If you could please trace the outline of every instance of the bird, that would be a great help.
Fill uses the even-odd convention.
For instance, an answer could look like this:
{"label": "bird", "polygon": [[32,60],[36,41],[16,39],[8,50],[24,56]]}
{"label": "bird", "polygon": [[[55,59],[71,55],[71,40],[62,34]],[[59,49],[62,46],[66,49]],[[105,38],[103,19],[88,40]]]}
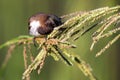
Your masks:
{"label": "bird", "polygon": [[33,37],[38,37],[43,35],[47,35],[51,33],[54,29],[54,28],[59,26],[63,24],[62,23],[61,18],[57,16],[52,14],[38,13],[34,15],[29,18],[28,26],[29,32],[29,34],[35,36]]}
{"label": "bird", "polygon": [[49,35],[54,29],[55,28],[63,24],[61,18],[53,14],[39,13],[32,15],[29,19],[28,23],[28,27],[29,33],[30,35],[34,36],[33,40],[34,46],[36,46],[35,42],[36,43],[35,39],[39,37],[45,37],[45,41],[47,41],[47,35]]}

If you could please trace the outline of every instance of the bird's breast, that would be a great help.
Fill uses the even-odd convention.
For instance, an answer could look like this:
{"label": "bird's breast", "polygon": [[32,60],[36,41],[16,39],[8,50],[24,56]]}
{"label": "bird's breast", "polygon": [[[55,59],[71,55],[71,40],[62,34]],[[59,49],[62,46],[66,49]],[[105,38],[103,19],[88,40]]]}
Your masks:
{"label": "bird's breast", "polygon": [[41,25],[39,21],[33,20],[35,21],[30,22],[30,31],[29,29],[30,35],[36,36],[40,36],[39,31],[38,33],[38,29]]}

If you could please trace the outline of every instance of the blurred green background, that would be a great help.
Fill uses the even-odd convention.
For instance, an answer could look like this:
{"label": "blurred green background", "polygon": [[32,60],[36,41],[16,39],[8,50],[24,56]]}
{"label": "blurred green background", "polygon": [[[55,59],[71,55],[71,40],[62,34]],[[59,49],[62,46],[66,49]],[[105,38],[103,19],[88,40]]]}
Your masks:
{"label": "blurred green background", "polygon": [[[16,37],[20,35],[28,35],[28,25],[27,27],[28,22],[28,18],[32,15],[38,12],[50,13],[55,14],[59,16],[70,13],[78,11],[83,11],[95,9],[100,7],[109,6],[115,6],[120,4],[120,0],[0,0],[0,44],[4,43],[4,42]],[[80,55],[80,57],[90,64],[93,69],[94,74],[98,77],[99,80],[120,80],[120,61],[119,63],[120,55],[120,41],[118,41],[106,51],[105,50],[104,54],[97,58],[95,58],[95,53],[100,50],[100,49],[106,42],[106,40],[103,41],[98,44],[94,50],[96,50],[91,52],[89,50],[90,45],[92,41],[90,35],[91,35],[93,31],[92,31],[85,35],[79,39],[76,43],[78,47],[77,49],[73,50],[71,51],[73,51],[79,55]],[[89,79],[85,77],[81,71],[77,68],[77,66],[70,67],[61,62],[56,62],[50,57],[48,57],[40,75],[36,74],[36,71],[34,71],[32,75],[31,80],[89,80]],[[23,47],[18,47],[13,52],[12,56],[4,69],[0,69],[0,80],[21,80],[22,74],[24,71],[24,64],[22,52]],[[0,50],[0,67],[2,63],[7,52],[7,48]],[[35,53],[37,53],[36,50]]]}

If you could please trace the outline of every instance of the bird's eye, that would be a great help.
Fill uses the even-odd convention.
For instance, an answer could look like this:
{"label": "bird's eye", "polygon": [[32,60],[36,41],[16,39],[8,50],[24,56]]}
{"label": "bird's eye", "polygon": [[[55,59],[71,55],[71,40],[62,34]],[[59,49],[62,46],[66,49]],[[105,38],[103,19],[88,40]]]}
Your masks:
{"label": "bird's eye", "polygon": [[31,27],[32,26],[28,26],[29,31]]}

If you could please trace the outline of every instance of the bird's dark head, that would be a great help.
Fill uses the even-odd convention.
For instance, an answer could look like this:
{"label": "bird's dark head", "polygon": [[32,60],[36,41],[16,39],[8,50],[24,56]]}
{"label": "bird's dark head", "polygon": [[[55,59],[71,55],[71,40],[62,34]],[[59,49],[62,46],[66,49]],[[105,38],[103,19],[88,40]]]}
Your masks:
{"label": "bird's dark head", "polygon": [[36,14],[30,17],[29,22],[28,26],[29,24],[29,31],[30,35],[37,36],[35,37],[42,35],[47,35],[51,33],[54,29],[56,27],[62,24],[62,22],[60,18],[55,15],[48,14],[38,13],[40,14]]}

